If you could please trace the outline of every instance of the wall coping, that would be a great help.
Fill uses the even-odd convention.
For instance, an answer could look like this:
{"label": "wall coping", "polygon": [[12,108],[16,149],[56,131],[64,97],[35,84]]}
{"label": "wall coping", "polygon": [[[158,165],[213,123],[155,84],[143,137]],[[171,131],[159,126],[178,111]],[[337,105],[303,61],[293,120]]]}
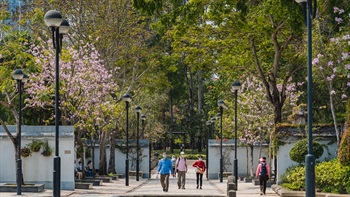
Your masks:
{"label": "wall coping", "polygon": [[[55,126],[34,126],[22,125],[21,128],[21,136],[24,137],[55,137]],[[74,137],[74,126],[59,126],[59,136],[62,137]],[[12,135],[16,135],[16,125],[7,125],[8,130],[9,130]],[[0,127],[0,137],[8,137],[8,136],[3,127]]]}

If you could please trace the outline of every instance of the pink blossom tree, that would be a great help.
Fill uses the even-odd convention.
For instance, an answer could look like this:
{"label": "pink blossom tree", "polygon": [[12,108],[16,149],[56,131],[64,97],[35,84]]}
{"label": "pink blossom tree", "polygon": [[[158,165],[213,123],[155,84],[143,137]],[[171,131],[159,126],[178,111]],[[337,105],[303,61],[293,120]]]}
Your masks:
{"label": "pink blossom tree", "polygon": [[324,38],[319,35],[319,39],[318,39],[320,47],[320,51],[316,58],[313,59],[312,63],[315,69],[316,79],[321,79],[317,81],[323,82],[326,86],[328,91],[329,97],[329,103],[331,111],[332,117],[337,139],[337,143],[339,146],[340,138],[340,132],[338,126],[337,118],[337,114],[335,106],[336,101],[347,99],[346,89],[350,86],[350,62],[349,64],[350,56],[350,35],[348,30],[346,26],[350,25],[350,21],[349,15],[344,14],[344,10],[334,6],[334,13],[336,16],[334,19],[338,25],[338,31],[339,33],[325,41],[323,40]]}
{"label": "pink blossom tree", "polygon": [[[96,132],[95,125],[98,125],[99,131],[98,135],[102,146],[101,149],[105,151],[106,140],[108,139],[108,131],[114,127],[114,118],[119,111],[113,99],[113,97],[118,89],[118,86],[112,82],[112,76],[104,66],[99,54],[93,45],[81,43],[81,46],[76,49],[70,45],[67,50],[63,50],[60,59],[60,101],[59,105],[61,114],[61,121],[63,125],[74,125],[76,131],[77,141],[77,149],[83,150],[82,136],[91,135]],[[28,107],[38,107],[46,109],[52,112],[52,117],[54,117],[54,101],[53,97],[55,85],[55,59],[53,49],[47,49],[42,45],[32,45],[30,52],[35,56],[35,61],[39,66],[40,72],[32,74],[28,90],[30,97],[26,101]],[[83,160],[83,151],[80,156]],[[47,41],[50,47],[51,41]],[[104,156],[102,160],[107,161]]]}

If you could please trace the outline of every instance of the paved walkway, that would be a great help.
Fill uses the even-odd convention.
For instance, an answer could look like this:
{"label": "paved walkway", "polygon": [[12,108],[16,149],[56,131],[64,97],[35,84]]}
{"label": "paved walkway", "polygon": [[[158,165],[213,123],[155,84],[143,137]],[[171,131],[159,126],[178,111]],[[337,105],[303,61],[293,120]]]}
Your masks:
{"label": "paved walkway", "polygon": [[[130,177],[129,182],[129,186],[125,186],[125,179],[114,180],[112,183],[105,183],[101,186],[94,186],[93,189],[87,190],[77,189],[74,191],[61,191],[61,196],[78,197],[102,197],[145,196],[191,196],[195,197],[197,196],[210,197],[208,196],[217,197],[226,196],[227,180],[224,180],[221,184],[219,180],[207,180],[203,177],[203,190],[196,189],[196,181],[194,168],[190,167],[186,177],[186,189],[178,189],[177,184],[177,178],[170,177],[169,192],[163,192],[157,175],[155,170],[152,171],[152,179],[141,179],[137,182],[134,177]],[[238,182],[238,186],[237,197],[260,197],[259,186],[254,186],[250,183]],[[38,193],[22,193],[22,196],[48,197],[52,195],[52,190],[45,190],[44,192]],[[279,196],[269,188],[267,188],[266,197]],[[4,197],[17,196],[16,193],[4,193],[0,193],[0,197]]]}

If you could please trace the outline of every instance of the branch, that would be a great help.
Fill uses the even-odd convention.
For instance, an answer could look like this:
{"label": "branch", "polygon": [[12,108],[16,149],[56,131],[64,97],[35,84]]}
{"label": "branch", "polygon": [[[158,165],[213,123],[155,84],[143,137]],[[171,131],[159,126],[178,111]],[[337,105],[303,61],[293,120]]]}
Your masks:
{"label": "branch", "polygon": [[254,40],[253,38],[250,39],[253,55],[256,67],[256,69],[257,69],[260,76],[261,77],[266,89],[266,93],[268,98],[269,98],[270,102],[273,103],[273,99],[271,94],[269,85],[262,70],[260,63],[257,56],[257,52]]}
{"label": "branch", "polygon": [[6,125],[2,119],[0,117],[0,123],[4,129],[10,139],[13,143],[15,145],[17,145],[17,141],[9,131]]}

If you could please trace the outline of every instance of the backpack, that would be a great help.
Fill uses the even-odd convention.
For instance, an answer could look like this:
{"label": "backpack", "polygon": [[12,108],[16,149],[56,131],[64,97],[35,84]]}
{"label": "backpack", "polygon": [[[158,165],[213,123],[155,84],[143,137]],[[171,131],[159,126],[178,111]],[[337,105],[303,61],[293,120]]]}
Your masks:
{"label": "backpack", "polygon": [[266,176],[267,174],[267,172],[266,163],[261,163],[261,168],[260,175],[262,176]]}

